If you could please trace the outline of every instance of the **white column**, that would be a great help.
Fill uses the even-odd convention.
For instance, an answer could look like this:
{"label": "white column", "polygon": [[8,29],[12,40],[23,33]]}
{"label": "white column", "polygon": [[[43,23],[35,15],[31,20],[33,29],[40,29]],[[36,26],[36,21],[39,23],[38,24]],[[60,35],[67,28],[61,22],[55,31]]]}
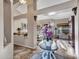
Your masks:
{"label": "white column", "polygon": [[75,17],[75,50],[77,58],[78,59],[79,59],[79,0],[75,0],[78,1],[76,3],[78,8],[77,9],[77,15]]}
{"label": "white column", "polygon": [[28,3],[27,8],[27,20],[28,24],[27,25],[28,37],[29,46],[35,48],[37,43],[37,33],[36,35],[37,32],[36,27],[37,29],[37,25],[35,20],[34,17],[36,13],[36,0],[27,0],[27,5]]}
{"label": "white column", "polygon": [[4,44],[7,45],[10,43],[11,43],[12,39],[12,33],[13,35],[12,30],[12,22],[13,18],[12,20],[12,14],[11,1],[9,0],[3,0],[4,2],[3,1],[3,6],[4,10],[3,11],[4,15],[3,13],[4,21],[4,42],[5,40]]}
{"label": "white column", "polygon": [[3,21],[4,23],[3,18],[3,0],[0,0],[0,51],[3,47],[3,43],[4,35],[4,24]]}
{"label": "white column", "polygon": [[[11,1],[13,0],[9,1],[11,0],[0,0],[0,59],[13,59],[13,46],[12,37],[13,39],[12,34],[13,34],[12,31],[12,22],[13,18],[12,13],[12,5],[13,5]],[[8,41],[8,43],[5,47],[4,44],[4,36],[6,36]]]}

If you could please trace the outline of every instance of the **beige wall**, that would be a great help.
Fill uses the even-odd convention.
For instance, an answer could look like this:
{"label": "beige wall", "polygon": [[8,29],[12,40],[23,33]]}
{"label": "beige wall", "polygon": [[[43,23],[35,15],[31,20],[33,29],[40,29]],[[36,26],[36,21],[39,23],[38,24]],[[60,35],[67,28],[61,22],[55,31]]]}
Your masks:
{"label": "beige wall", "polygon": [[[21,27],[21,23],[22,23],[26,24],[27,27],[27,20],[28,19],[22,18],[24,19],[14,19],[13,22],[13,32],[17,32],[17,30],[16,29]],[[28,30],[24,30],[22,31],[26,31]]]}
{"label": "beige wall", "polygon": [[14,44],[26,47],[32,48],[34,48],[29,45],[32,43],[28,42],[32,40],[30,40],[26,37],[19,35],[21,36],[15,35],[14,38]]}
{"label": "beige wall", "polygon": [[1,50],[0,51],[0,59],[13,59],[13,46],[14,45],[10,44],[9,45]]}
{"label": "beige wall", "polygon": [[37,24],[43,25],[44,24],[48,24],[50,21],[50,23],[54,22],[55,24],[64,23],[68,23],[68,19],[64,19],[54,20],[49,19],[45,20],[41,20],[37,21]]}
{"label": "beige wall", "polygon": [[[32,40],[30,40],[26,37],[22,36],[24,35],[18,36],[19,35],[14,35],[13,41],[14,39],[14,44],[26,47],[32,48],[30,45],[30,41]],[[25,19],[14,19],[13,22],[13,32],[17,32],[16,28],[17,29],[19,27],[21,27],[21,23],[25,23],[27,27],[27,19],[23,18]],[[22,30],[22,32],[26,32],[25,31],[27,32],[27,28],[26,30]]]}
{"label": "beige wall", "polygon": [[4,10],[3,11],[4,15],[3,13],[4,19],[4,37],[6,38],[7,42],[7,43],[4,44],[11,43],[11,36],[12,30],[11,26],[12,28],[11,20],[12,22],[11,15],[11,4],[9,0],[8,1],[4,0],[3,7]]}
{"label": "beige wall", "polygon": [[4,27],[3,20],[3,0],[1,0],[0,3],[0,34],[1,32],[0,37],[0,51],[3,47],[3,40],[4,34],[4,30],[2,29],[4,29],[3,25]]}
{"label": "beige wall", "polygon": [[[10,23],[5,23],[4,18],[4,14],[3,10],[4,12],[3,7],[3,0],[0,0],[0,59],[13,59],[13,43],[11,39],[11,44],[10,42],[7,46],[4,47],[3,43],[4,45],[4,22],[5,24],[5,25],[9,25],[9,26],[5,28],[5,29],[9,27],[10,26],[12,25],[10,24],[11,22],[10,20]],[[10,31],[10,34],[11,38],[13,37],[11,35],[12,35]],[[9,10],[6,12],[11,12]],[[11,32],[11,27],[9,28],[10,30]],[[12,18],[9,19],[12,20]],[[10,0],[6,0],[8,1]],[[6,18],[6,20],[7,20],[7,19]],[[8,33],[7,32],[7,34],[8,34]]]}

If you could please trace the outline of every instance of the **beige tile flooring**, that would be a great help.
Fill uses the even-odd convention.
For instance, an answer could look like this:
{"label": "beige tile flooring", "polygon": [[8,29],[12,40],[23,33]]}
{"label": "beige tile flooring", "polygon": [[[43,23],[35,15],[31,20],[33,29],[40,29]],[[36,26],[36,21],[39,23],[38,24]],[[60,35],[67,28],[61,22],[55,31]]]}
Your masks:
{"label": "beige tile flooring", "polygon": [[[31,58],[34,54],[39,52],[40,50],[39,46],[36,50],[34,50],[27,48],[15,45],[14,52],[14,59],[30,59],[30,56]],[[61,49],[57,51],[56,54],[57,59],[75,59],[73,56],[67,55],[65,50]]]}
{"label": "beige tile flooring", "polygon": [[[68,55],[69,54],[71,54],[69,53],[67,54],[67,53],[68,52],[63,49],[58,49],[55,53],[57,59],[76,59],[74,55]],[[40,50],[42,50],[38,47],[36,51],[35,52],[35,53],[39,53]]]}
{"label": "beige tile flooring", "polygon": [[32,50],[28,48],[23,47],[21,46],[15,45],[14,52],[14,59],[30,59],[31,53],[32,55]]}

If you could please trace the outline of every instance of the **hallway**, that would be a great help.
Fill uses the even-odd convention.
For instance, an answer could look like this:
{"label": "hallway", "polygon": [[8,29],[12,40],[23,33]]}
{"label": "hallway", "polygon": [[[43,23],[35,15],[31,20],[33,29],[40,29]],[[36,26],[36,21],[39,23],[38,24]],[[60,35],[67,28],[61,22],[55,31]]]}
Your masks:
{"label": "hallway", "polygon": [[79,59],[79,0],[0,0],[0,59]]}
{"label": "hallway", "polygon": [[[14,12],[17,12],[13,14],[15,15],[14,17],[14,47],[16,47],[15,45],[22,46],[22,49],[17,47],[18,48],[14,49],[15,53],[14,51],[14,55],[15,59],[40,59],[41,52],[44,51],[38,46],[37,46],[39,43],[44,37],[42,37],[42,34],[40,32],[42,28],[45,24],[48,24],[52,26],[53,35],[53,39],[56,39],[57,41],[58,49],[59,50],[55,51],[55,55],[57,59],[76,59],[75,56],[76,58],[75,49],[75,24],[74,26],[75,16],[76,16],[74,12],[77,12],[73,10],[75,7],[75,2],[77,1],[71,0],[63,0],[65,1],[61,0],[60,1],[58,0],[49,0],[51,1],[45,0],[35,0],[29,1],[30,0],[26,1],[19,1],[19,4],[18,1],[14,1]],[[17,52],[18,51],[20,52]],[[34,58],[31,58],[32,57]]]}

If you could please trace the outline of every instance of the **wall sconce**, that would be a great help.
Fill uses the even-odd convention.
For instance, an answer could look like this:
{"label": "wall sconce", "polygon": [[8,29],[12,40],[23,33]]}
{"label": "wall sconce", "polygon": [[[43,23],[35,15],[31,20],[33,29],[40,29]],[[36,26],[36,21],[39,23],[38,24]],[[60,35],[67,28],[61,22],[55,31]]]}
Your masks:
{"label": "wall sconce", "polygon": [[77,7],[74,7],[72,10],[75,15],[77,14]]}

